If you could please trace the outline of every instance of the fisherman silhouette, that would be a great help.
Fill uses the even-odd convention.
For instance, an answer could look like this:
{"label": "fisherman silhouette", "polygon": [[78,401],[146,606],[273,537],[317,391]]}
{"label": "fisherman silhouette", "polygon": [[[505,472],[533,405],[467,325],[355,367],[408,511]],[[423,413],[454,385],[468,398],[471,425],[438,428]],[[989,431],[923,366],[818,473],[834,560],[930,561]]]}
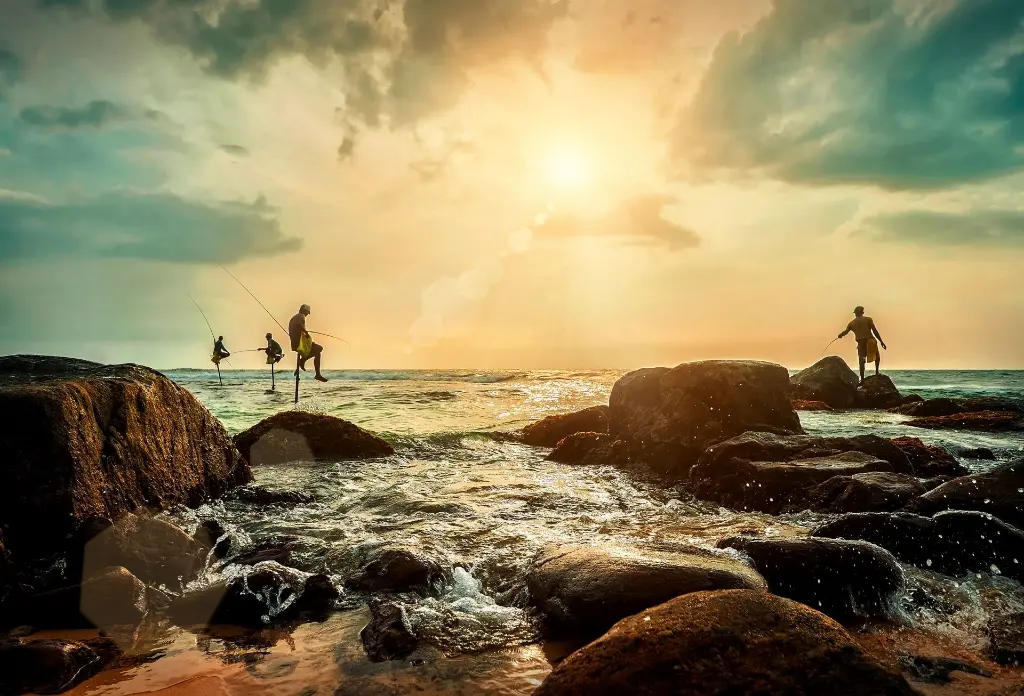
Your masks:
{"label": "fisherman silhouette", "polygon": [[291,342],[291,348],[299,354],[299,363],[294,375],[299,375],[299,369],[305,370],[305,363],[311,356],[314,360],[315,379],[322,382],[328,381],[321,373],[321,359],[323,347],[313,342],[309,333],[306,329],[305,319],[311,312],[309,304],[302,304],[298,313],[291,318],[288,329]]}
{"label": "fisherman silhouette", "polygon": [[865,311],[863,306],[859,306],[854,309],[855,318],[851,320],[846,329],[837,336],[839,340],[850,332],[854,333],[857,343],[859,365],[861,382],[864,382],[865,361],[871,361],[875,362],[875,375],[879,375],[880,359],[880,354],[878,350],[878,343],[883,349],[887,349],[886,345],[877,329],[872,318],[863,315]]}

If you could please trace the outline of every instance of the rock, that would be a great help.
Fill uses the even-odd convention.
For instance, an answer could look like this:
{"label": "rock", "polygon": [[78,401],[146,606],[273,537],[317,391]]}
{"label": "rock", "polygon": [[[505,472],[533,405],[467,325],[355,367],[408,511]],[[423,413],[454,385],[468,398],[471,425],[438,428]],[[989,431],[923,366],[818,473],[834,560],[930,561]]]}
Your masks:
{"label": "rock", "polygon": [[1024,612],[1016,612],[998,618],[990,622],[988,628],[990,642],[989,655],[998,665],[1018,667],[1024,664]]}
{"label": "rock", "polygon": [[107,366],[68,358],[33,356],[0,357],[0,411],[6,415],[0,438],[0,450],[8,454],[6,466],[0,472],[0,526],[4,529],[6,546],[16,560],[47,557],[61,550],[65,538],[74,532],[81,521],[95,515],[113,519],[140,508],[159,510],[174,504],[196,506],[252,479],[251,471],[230,440],[224,427],[192,394],[154,370],[136,365]]}
{"label": "rock", "polygon": [[548,456],[549,460],[561,463],[584,465],[597,465],[626,463],[630,461],[629,447],[627,443],[615,439],[607,433],[585,432],[580,432],[568,436],[561,440]]}
{"label": "rock", "polygon": [[850,514],[820,526],[811,532],[814,537],[862,540],[885,548],[901,561],[947,575],[960,576],[970,573],[998,573],[1019,581],[1024,579],[1024,532],[987,514],[971,511],[946,511],[929,518],[905,513],[886,514],[882,513]]}
{"label": "rock", "polygon": [[920,477],[949,476],[960,476],[970,473],[968,469],[946,450],[938,446],[926,444],[917,438],[908,437],[892,438],[891,442],[898,447],[906,454],[912,465],[916,475]]}
{"label": "rock", "polygon": [[89,677],[99,669],[101,661],[97,653],[84,643],[61,640],[41,640],[29,641],[18,640],[0,642],[0,674],[2,678],[0,693],[18,694],[29,693],[59,693],[67,690]]}
{"label": "rock", "polygon": [[891,616],[896,593],[902,589],[904,582],[903,572],[893,555],[881,547],[861,541],[845,541],[819,538],[769,539],[741,536],[735,536],[720,541],[718,547],[736,549],[751,558],[755,567],[766,580],[772,593],[803,603],[840,621],[866,618]]}
{"label": "rock", "polygon": [[704,459],[691,470],[690,489],[696,497],[736,509],[766,512],[776,514],[792,507],[804,509],[810,506],[808,495],[817,486],[837,476],[848,476],[869,472],[891,472],[891,463],[861,452],[846,452],[827,456],[792,461],[770,462],[737,459],[707,463]]}
{"label": "rock", "polygon": [[794,399],[791,402],[795,410],[800,411],[832,411],[834,409],[826,403],[821,401]]}
{"label": "rock", "polygon": [[857,375],[842,358],[835,356],[828,356],[809,367],[799,372],[791,378],[791,394],[797,399],[823,402],[833,408],[852,408],[856,403],[859,380]]}
{"label": "rock", "polygon": [[903,397],[887,375],[874,375],[865,378],[857,389],[856,404],[860,408],[883,409],[903,405]]}
{"label": "rock", "polygon": [[988,432],[1024,432],[1024,414],[1014,411],[980,411],[945,416],[914,418],[904,424],[908,426],[929,429],[955,429],[972,430]]}
{"label": "rock", "polygon": [[230,549],[231,541],[223,527],[217,520],[212,519],[201,522],[192,539],[203,549],[211,553],[212,557],[219,560],[228,555]]}
{"label": "rock", "polygon": [[960,456],[967,459],[982,460],[987,460],[992,461],[996,460],[996,456],[991,449],[985,448],[973,448],[960,451]]}
{"label": "rock", "polygon": [[1011,399],[999,397],[971,397],[959,400],[962,412],[1001,411],[1024,413],[1024,403]]}
{"label": "rock", "polygon": [[963,406],[960,401],[948,398],[935,398],[901,405],[889,408],[889,412],[916,417],[923,417],[946,416],[964,412]]}
{"label": "rock", "polygon": [[696,591],[726,589],[766,589],[766,583],[755,571],[738,561],[695,548],[691,553],[660,553],[637,550],[566,546],[545,549],[536,560],[527,578],[527,585],[535,605],[545,613],[549,627],[558,632],[579,632],[589,635],[600,635],[618,621],[680,595]]}
{"label": "rock", "polygon": [[262,486],[249,486],[236,488],[228,495],[228,499],[235,500],[255,505],[267,506],[272,505],[297,505],[310,503],[314,500],[312,496],[296,491],[274,491]]}
{"label": "rock", "polygon": [[523,442],[529,445],[545,447],[555,447],[563,438],[581,432],[604,433],[608,432],[608,406],[599,405],[576,412],[567,414],[549,416],[540,421],[524,427],[522,431]]}
{"label": "rock", "polygon": [[[836,513],[870,511],[892,511],[900,509],[910,500],[926,491],[925,487],[916,477],[888,472],[869,472],[855,474],[851,476],[836,476],[820,484],[800,497],[811,502],[810,509]],[[794,502],[791,495],[790,502]]]}
{"label": "rock", "polygon": [[21,607],[20,622],[42,629],[108,628],[118,626],[138,626],[148,612],[147,587],[124,567],[113,567],[86,580],[81,584],[32,595],[25,600]]}
{"label": "rock", "polygon": [[989,671],[977,666],[956,659],[948,658],[917,656],[907,656],[900,659],[900,666],[911,674],[915,680],[933,684],[947,684],[952,680],[951,673],[955,671],[991,678],[993,674]]}
{"label": "rock", "polygon": [[242,552],[235,556],[228,559],[229,563],[239,565],[254,565],[266,561],[274,561],[284,566],[291,566],[292,556],[298,537],[282,536],[262,540],[253,547]]}
{"label": "rock", "polygon": [[365,459],[382,457],[394,454],[394,449],[389,443],[349,422],[332,416],[301,411],[283,411],[263,420],[258,424],[234,437],[234,442],[246,460],[256,465],[287,463],[295,461]]}
{"label": "rock", "polygon": [[370,599],[371,621],[360,631],[360,637],[370,660],[377,662],[403,659],[412,653],[417,645],[417,640],[403,606],[397,603],[385,603],[378,599]]}
{"label": "rock", "polygon": [[784,433],[801,433],[802,429],[787,395],[789,379],[787,370],[779,365],[752,361],[718,361],[713,360],[681,364],[674,368],[649,368],[628,373],[616,382],[610,395],[609,430],[614,438],[628,442],[637,458],[663,472],[684,473],[708,446],[747,431],[768,431]]}
{"label": "rock", "polygon": [[710,447],[700,458],[700,466],[705,471],[712,471],[719,462],[727,463],[735,459],[754,461],[783,462],[829,456],[849,452],[860,452],[888,462],[893,472],[914,475],[914,470],[905,453],[887,439],[872,435],[865,435],[850,437],[823,437],[803,435],[779,435],[762,432],[749,432]]}
{"label": "rock", "polygon": [[843,628],[821,614],[789,600],[750,590],[689,593],[622,621],[601,638],[570,655],[555,668],[533,696],[620,696],[627,694],[690,696],[719,696],[751,694],[785,694],[793,696],[862,696],[910,696],[914,693],[902,678],[867,657]]}
{"label": "rock", "polygon": [[971,474],[954,479],[925,493],[908,504],[907,510],[928,516],[943,510],[974,510],[988,513],[1019,528],[1024,528],[1024,458],[998,465],[985,473]]}
{"label": "rock", "polygon": [[378,548],[371,551],[367,560],[357,572],[345,583],[351,588],[368,592],[391,591],[401,591],[419,587],[429,587],[442,577],[442,568],[437,562],[420,554],[413,550],[399,547]]}

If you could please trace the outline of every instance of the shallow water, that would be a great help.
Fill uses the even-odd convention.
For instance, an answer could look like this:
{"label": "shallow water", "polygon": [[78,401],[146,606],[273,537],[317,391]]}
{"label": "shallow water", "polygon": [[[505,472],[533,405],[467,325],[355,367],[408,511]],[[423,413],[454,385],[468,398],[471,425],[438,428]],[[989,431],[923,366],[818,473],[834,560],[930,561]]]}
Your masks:
{"label": "shallow water", "polygon": [[[329,384],[302,380],[300,408],[340,416],[381,434],[396,446],[397,456],[370,462],[306,462],[257,468],[256,482],[268,488],[308,493],[314,501],[304,505],[259,507],[236,501],[220,501],[195,511],[177,511],[172,517],[187,528],[214,517],[230,530],[234,550],[282,534],[299,538],[295,563],[304,573],[327,572],[340,587],[369,546],[398,543],[413,545],[453,568],[437,597],[408,603],[409,619],[426,646],[410,661],[373,665],[366,658],[357,634],[366,621],[365,596],[346,594],[341,603],[348,608],[322,624],[305,624],[291,633],[265,632],[265,645],[256,650],[174,629],[155,662],[95,677],[74,691],[81,694],[128,694],[161,688],[196,675],[216,675],[228,693],[314,694],[435,692],[529,694],[551,667],[540,644],[537,618],[526,604],[525,575],[533,555],[545,544],[571,542],[670,549],[690,544],[712,547],[723,536],[750,529],[777,536],[801,534],[825,518],[811,513],[778,517],[729,511],[694,500],[639,473],[607,467],[573,467],[546,461],[546,452],[496,435],[549,415],[606,402],[618,372],[435,372],[328,372]],[[941,599],[925,609],[908,606],[904,622],[972,649],[984,648],[987,617],[1024,608],[1021,585],[992,575],[955,579],[909,568],[910,589]],[[268,394],[269,373],[224,371],[224,386],[218,386],[215,371],[174,371],[167,374],[197,395],[235,433],[278,411],[291,408],[292,382],[277,383],[283,391]],[[989,446],[1004,459],[1024,450],[1024,437],[909,430],[900,416],[878,412],[800,413],[805,429],[815,434],[911,435],[952,448]],[[1024,372],[907,372],[890,374],[902,390],[929,397],[990,395],[1024,398]],[[212,569],[204,581],[245,570],[230,566]],[[966,462],[970,467],[985,468],[992,462]]]}

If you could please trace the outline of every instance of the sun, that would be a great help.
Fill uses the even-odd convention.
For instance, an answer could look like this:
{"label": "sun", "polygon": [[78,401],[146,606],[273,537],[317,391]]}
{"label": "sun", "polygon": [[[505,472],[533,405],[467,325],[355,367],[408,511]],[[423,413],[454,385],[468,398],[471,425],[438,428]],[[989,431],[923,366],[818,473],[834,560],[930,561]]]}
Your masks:
{"label": "sun", "polygon": [[592,177],[592,164],[582,151],[566,147],[557,149],[551,152],[547,161],[547,177],[550,184],[560,189],[579,189],[585,187],[590,181]]}

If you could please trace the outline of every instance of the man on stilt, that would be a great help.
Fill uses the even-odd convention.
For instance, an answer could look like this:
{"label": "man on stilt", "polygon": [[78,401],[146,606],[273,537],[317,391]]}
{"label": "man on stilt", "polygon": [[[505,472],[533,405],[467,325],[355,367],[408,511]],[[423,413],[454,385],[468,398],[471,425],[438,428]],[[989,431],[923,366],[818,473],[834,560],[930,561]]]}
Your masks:
{"label": "man on stilt", "polygon": [[309,304],[303,304],[296,315],[291,318],[288,328],[292,350],[298,352],[298,363],[294,374],[298,376],[300,369],[305,370],[305,363],[311,356],[314,360],[315,379],[322,382],[328,381],[321,373],[321,359],[323,347],[313,342],[310,335],[305,326],[305,319],[311,312]]}

